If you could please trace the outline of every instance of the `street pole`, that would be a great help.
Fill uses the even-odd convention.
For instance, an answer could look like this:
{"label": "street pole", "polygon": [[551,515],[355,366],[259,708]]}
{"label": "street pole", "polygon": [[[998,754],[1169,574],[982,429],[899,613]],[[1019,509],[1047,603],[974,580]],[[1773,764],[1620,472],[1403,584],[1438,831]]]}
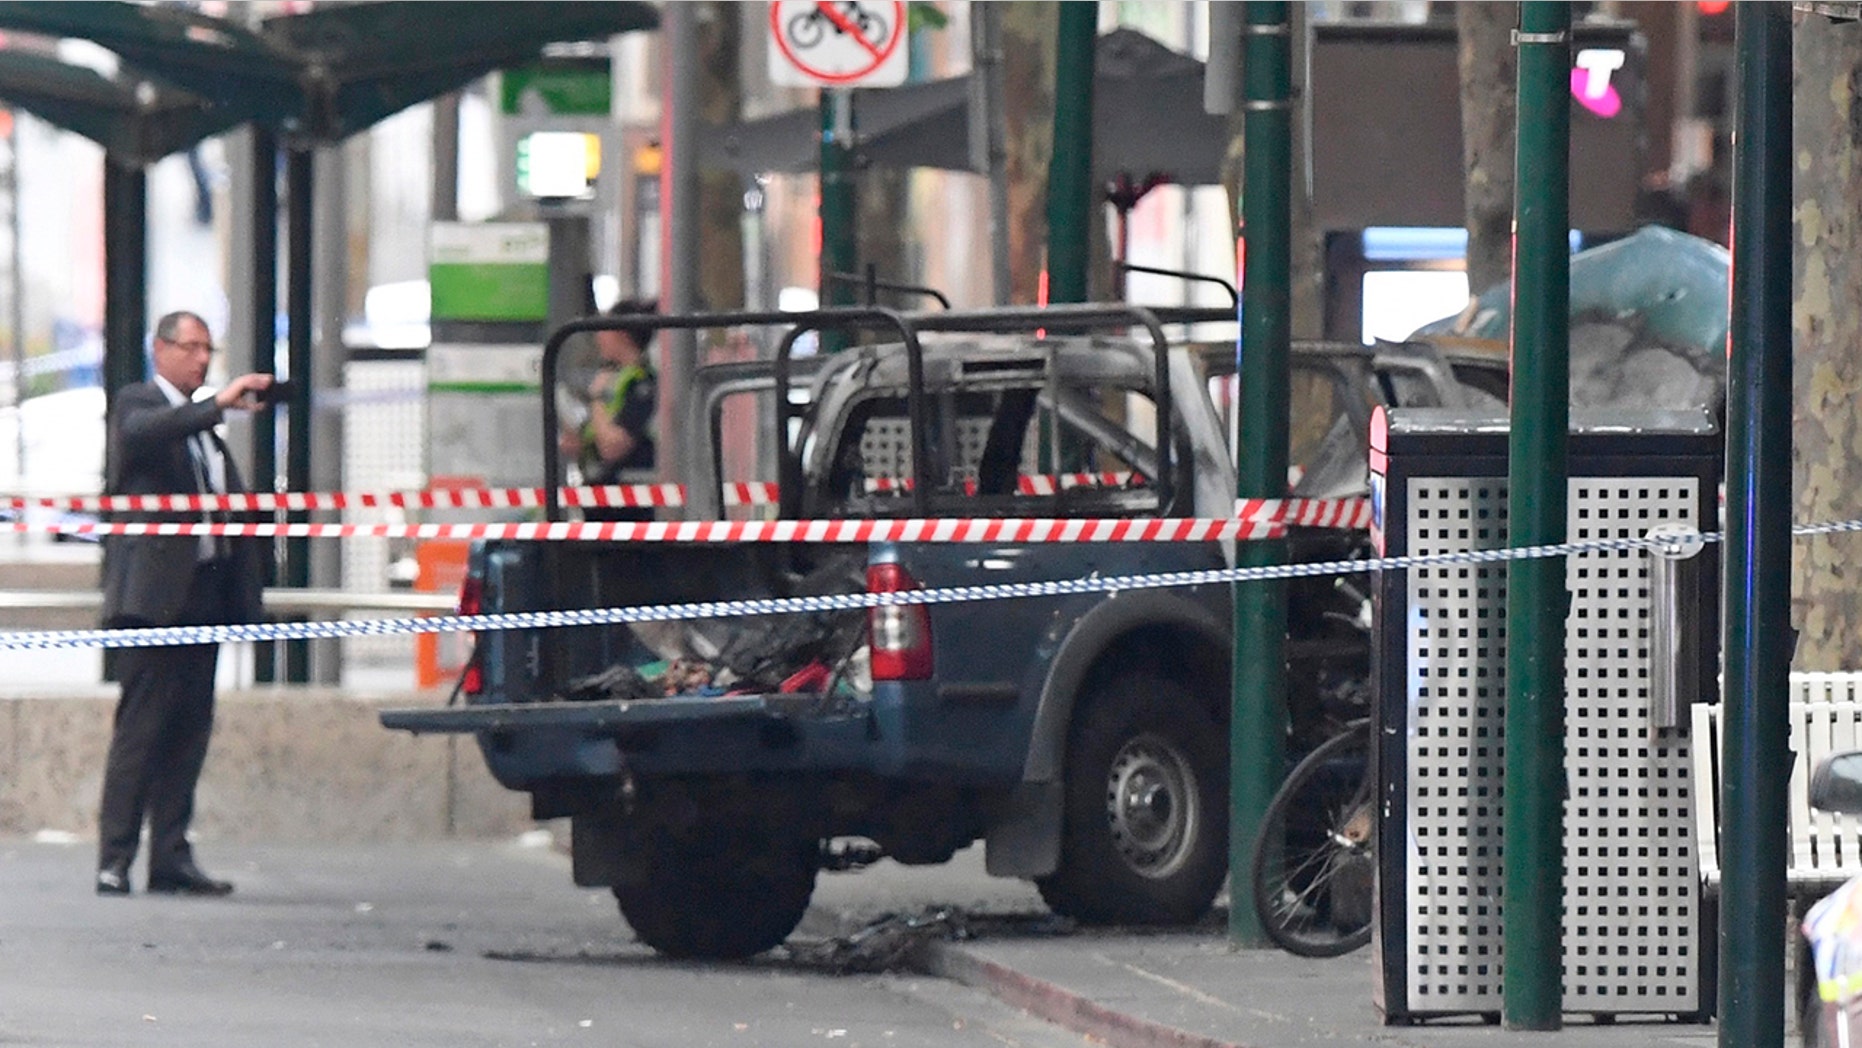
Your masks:
{"label": "street pole", "polygon": [[[360,135],[344,143],[320,147],[312,154],[314,167],[312,268],[314,353],[305,376],[313,390],[343,394],[347,383],[348,350],[343,335],[349,300],[350,165],[366,173],[369,159],[370,136]],[[312,407],[305,412],[309,457],[305,490],[331,491],[344,489],[345,410]],[[328,589],[341,589],[346,543],[326,542],[307,546],[304,573],[308,585]],[[327,638],[310,645],[307,681],[320,684],[341,684],[343,642]],[[368,185],[365,180],[355,187],[360,201],[368,200]],[[341,522],[341,513],[318,514],[324,522]]]}
{"label": "street pole", "polygon": [[[660,222],[660,310],[667,314],[689,313],[699,308],[700,190],[697,144],[700,117],[698,19],[702,10],[697,4],[673,3],[662,8],[662,96],[659,184]],[[697,468],[696,415],[688,403],[697,364],[697,331],[663,331],[657,339],[659,353],[657,422],[668,447],[662,446],[656,469],[669,482],[694,484],[690,471]]]}
{"label": "street pole", "polygon": [[972,168],[986,172],[989,202],[989,235],[991,251],[991,304],[1005,306],[1012,298],[1009,241],[1009,210],[1003,76],[1003,54],[1000,9],[986,3],[971,6],[972,30],[973,75],[969,105],[970,125],[970,156]]}
{"label": "street pole", "polygon": [[[1568,412],[1569,249],[1568,188],[1570,7],[1560,0],[1530,0],[1522,5],[1518,47],[1517,179],[1507,533],[1512,547],[1559,543],[1566,539]],[[1505,958],[1502,1020],[1511,1029],[1556,1030],[1562,1025],[1562,995],[1564,646],[1568,597],[1564,557],[1541,557],[1507,562],[1503,949]]]}
{"label": "street pole", "polygon": [[1096,226],[1092,174],[1093,95],[1098,4],[1073,2],[1059,4],[1056,58],[1053,135],[1047,197],[1049,302],[1076,303],[1088,300],[1088,273],[1091,255],[1089,240]]}
{"label": "street pole", "polygon": [[[287,406],[286,491],[309,492],[311,463],[312,333],[314,153],[306,144],[286,149],[287,301],[287,369],[291,387]],[[304,589],[310,582],[309,539],[287,539],[283,585]],[[309,682],[309,641],[292,639],[285,644],[285,681],[292,683]],[[308,514],[298,510],[287,515],[287,522],[308,522]]]}
{"label": "street pole", "polygon": [[107,153],[104,160],[105,306],[103,375],[107,403],[113,403],[116,392],[125,386],[147,379],[144,350],[147,305],[147,196],[145,171],[137,162]]}
{"label": "street pole", "polygon": [[1718,1043],[1724,1046],[1775,1046],[1783,1044],[1788,785],[1792,763],[1788,733],[1788,676],[1795,636],[1790,615],[1792,471],[1792,175],[1793,145],[1791,7],[1743,1],[1734,10],[1738,96],[1734,141],[1733,253],[1728,384],[1723,644],[1725,695],[1720,813],[1722,838],[1739,846],[1725,848],[1720,902],[1719,991],[1721,1010]]}
{"label": "street pole", "polygon": [[7,126],[7,164],[5,174],[9,237],[8,282],[8,324],[11,330],[11,353],[14,366],[12,399],[15,409],[16,475],[23,489],[28,467],[27,436],[23,410],[27,389],[24,290],[22,234],[23,230],[19,170],[19,120],[23,114],[15,113]]}
{"label": "street pole", "polygon": [[[253,372],[272,374],[276,372],[278,195],[277,190],[278,147],[274,132],[257,122],[248,126],[252,173],[250,212],[252,269],[249,302],[249,317]],[[269,494],[276,490],[276,457],[275,408],[267,406],[255,413],[252,436],[252,490]],[[265,658],[256,659],[260,674],[270,671]],[[260,676],[261,681],[270,681],[270,676]]]}
{"label": "street pole", "polygon": [[[819,298],[822,307],[852,305],[858,301],[856,287],[832,279],[832,273],[854,273],[858,267],[856,216],[857,203],[852,158],[856,121],[854,98],[849,89],[824,87],[820,92],[819,218],[821,231]],[[839,331],[821,331],[819,337],[822,350],[830,353],[846,346],[846,335]]]}
{"label": "street pole", "polygon": [[[256,121],[246,129],[251,173],[249,213],[250,235],[249,253],[250,281],[245,316],[251,348],[251,371],[275,375],[277,331],[278,144],[274,132]],[[277,491],[277,408],[268,405],[254,412],[251,421],[251,490],[268,494]],[[273,683],[277,678],[276,645],[284,642],[260,641],[253,645],[254,683]]]}
{"label": "street pole", "polygon": [[[1236,354],[1241,393],[1237,434],[1237,495],[1242,498],[1285,498],[1289,465],[1291,72],[1290,4],[1252,0],[1246,4],[1243,32],[1243,217],[1242,331]],[[1279,580],[1234,585],[1230,753],[1230,940],[1240,946],[1268,946],[1250,901],[1253,848],[1261,820],[1282,778],[1286,724],[1286,586]],[[1287,556],[1283,538],[1236,543],[1237,567],[1262,567],[1283,564]]]}
{"label": "street pole", "polygon": [[461,93],[453,92],[435,98],[432,103],[433,125],[431,144],[432,152],[432,186],[430,202],[430,220],[435,221],[456,221],[458,217],[458,193],[460,114]]}

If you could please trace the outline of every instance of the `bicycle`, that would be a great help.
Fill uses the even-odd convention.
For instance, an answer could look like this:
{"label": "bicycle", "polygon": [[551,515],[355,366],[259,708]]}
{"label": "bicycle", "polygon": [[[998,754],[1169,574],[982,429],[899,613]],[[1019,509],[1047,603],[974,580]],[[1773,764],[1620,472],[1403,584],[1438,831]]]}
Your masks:
{"label": "bicycle", "polygon": [[1375,861],[1375,782],[1370,774],[1371,718],[1351,720],[1342,731],[1315,748],[1295,766],[1267,808],[1254,849],[1251,876],[1253,904],[1262,929],[1277,946],[1299,956],[1321,958],[1349,953],[1368,943],[1372,932]]}
{"label": "bicycle", "polygon": [[[796,48],[809,49],[819,44],[829,28],[838,36],[846,34],[841,24],[829,16],[819,5],[804,13],[796,15],[788,21],[786,31],[789,39]],[[836,4],[846,24],[856,30],[861,36],[876,48],[887,39],[887,23],[879,14],[867,10],[856,0],[841,0]]]}

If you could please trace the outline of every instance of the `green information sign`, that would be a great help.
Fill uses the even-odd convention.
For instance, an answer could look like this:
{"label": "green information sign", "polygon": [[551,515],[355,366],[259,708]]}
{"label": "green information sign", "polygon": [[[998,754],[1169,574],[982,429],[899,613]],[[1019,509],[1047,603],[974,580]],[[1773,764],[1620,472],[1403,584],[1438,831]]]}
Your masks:
{"label": "green information sign", "polygon": [[542,321],[548,313],[548,227],[542,223],[436,223],[432,228],[429,274],[432,319],[439,321]]}
{"label": "green information sign", "polygon": [[500,110],[506,115],[607,116],[612,108],[612,73],[608,59],[550,59],[503,71],[500,77]]}

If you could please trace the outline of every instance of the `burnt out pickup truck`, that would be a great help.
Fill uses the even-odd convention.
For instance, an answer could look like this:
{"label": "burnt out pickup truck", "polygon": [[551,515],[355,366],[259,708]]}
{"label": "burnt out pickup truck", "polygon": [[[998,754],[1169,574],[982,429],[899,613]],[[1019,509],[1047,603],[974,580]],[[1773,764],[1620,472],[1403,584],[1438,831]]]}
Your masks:
{"label": "burnt out pickup truck", "polygon": [[[992,874],[1032,879],[1054,911],[1089,922],[1186,923],[1205,912],[1226,876],[1227,730],[1232,629],[1226,584],[762,616],[480,633],[458,706],[384,712],[391,729],[474,733],[497,780],[531,795],[535,817],[570,819],[575,883],[611,887],[624,918],[643,941],[671,957],[746,957],[782,942],[803,916],[819,870],[853,868],[885,855],[906,864],[937,864],[981,839]],[[1234,345],[1170,345],[1161,324],[1228,316],[1089,306],[976,313],[898,314],[875,309],[658,318],[662,327],[781,326],[773,358],[698,368],[688,438],[701,442],[704,476],[687,480],[695,516],[743,515],[725,496],[739,478],[777,475],[780,518],[1073,518],[1230,517],[1234,506],[1231,405],[1237,404]],[[1220,542],[924,542],[715,544],[485,541],[473,548],[461,606],[470,613],[593,608],[1130,576],[1231,565],[1233,545]],[[1292,494],[1324,498],[1365,494],[1365,428],[1376,404],[1468,406],[1479,396],[1428,346],[1295,345]],[[1290,704],[1295,736],[1363,704],[1369,653],[1356,602],[1326,577],[1290,584]],[[1362,531],[1293,528],[1287,539],[1293,560],[1347,560],[1364,546]],[[800,335],[837,326],[864,330],[867,344],[803,360],[791,352]],[[594,318],[559,330],[544,354],[547,391],[564,337],[608,323]],[[558,477],[554,440],[545,440],[548,476]]]}

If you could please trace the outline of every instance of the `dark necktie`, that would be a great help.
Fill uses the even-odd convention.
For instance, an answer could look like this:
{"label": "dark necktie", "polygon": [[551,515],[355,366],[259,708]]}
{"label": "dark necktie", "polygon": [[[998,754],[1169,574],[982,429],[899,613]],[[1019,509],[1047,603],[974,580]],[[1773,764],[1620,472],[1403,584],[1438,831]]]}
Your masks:
{"label": "dark necktie", "polygon": [[[220,494],[213,482],[210,461],[212,435],[207,432],[199,432],[190,437],[190,457],[195,465],[196,478],[200,492],[204,497]],[[212,559],[226,558],[228,552],[226,537],[217,535],[211,537]],[[225,514],[210,511],[203,513],[202,520],[210,524],[225,521]]]}

